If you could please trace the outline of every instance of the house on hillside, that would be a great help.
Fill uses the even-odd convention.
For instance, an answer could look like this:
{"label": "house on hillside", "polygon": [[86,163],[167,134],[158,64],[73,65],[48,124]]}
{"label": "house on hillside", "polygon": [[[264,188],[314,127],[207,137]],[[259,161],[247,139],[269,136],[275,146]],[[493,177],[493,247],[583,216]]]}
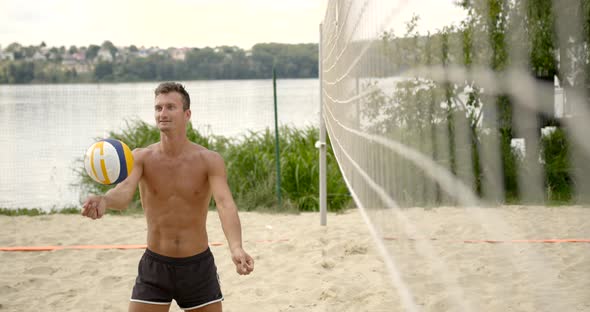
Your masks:
{"label": "house on hillside", "polygon": [[136,56],[142,58],[147,58],[149,55],[149,51],[143,47],[142,46],[139,50],[139,51],[136,52]]}
{"label": "house on hillside", "polygon": [[184,61],[186,58],[186,54],[188,50],[188,48],[181,48],[179,49],[173,49],[170,51],[170,55],[172,59],[180,61]]}
{"label": "house on hillside", "polygon": [[167,54],[166,50],[161,49],[157,47],[150,47],[148,51],[149,54],[152,55],[159,55],[163,56]]}
{"label": "house on hillside", "polygon": [[14,61],[14,53],[10,52],[6,52],[0,51],[0,60],[3,60]]}
{"label": "house on hillside", "polygon": [[66,67],[72,67],[76,65],[78,63],[74,56],[67,53],[65,53],[62,57],[62,65],[64,65]]}
{"label": "house on hillside", "polygon": [[98,52],[96,58],[97,61],[109,62],[113,62],[114,60],[114,59],[109,49],[102,47]]}
{"label": "house on hillside", "polygon": [[31,59],[34,61],[46,61],[47,59],[45,55],[40,51],[36,51],[32,57]]}
{"label": "house on hillside", "polygon": [[83,62],[87,60],[86,59],[85,52],[83,51],[79,51],[79,52],[72,54],[72,56],[75,60],[79,62]]}
{"label": "house on hillside", "polygon": [[63,67],[64,68],[68,70],[73,70],[77,72],[78,73],[85,73],[89,72],[93,69],[92,68],[78,53],[72,54],[67,54],[67,53],[62,56],[62,61],[61,63]]}
{"label": "house on hillside", "polygon": [[78,73],[87,73],[92,71],[93,69],[94,68],[87,63],[85,62],[83,63],[78,63],[75,65],[74,66],[75,71]]}

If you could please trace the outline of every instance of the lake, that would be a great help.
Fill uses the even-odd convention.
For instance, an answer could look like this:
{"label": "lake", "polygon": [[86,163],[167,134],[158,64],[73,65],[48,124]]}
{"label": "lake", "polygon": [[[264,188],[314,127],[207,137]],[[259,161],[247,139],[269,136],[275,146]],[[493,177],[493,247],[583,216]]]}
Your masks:
{"label": "lake", "polygon": [[[126,121],[138,119],[154,124],[153,110],[155,82],[143,83],[32,85],[0,85],[0,121],[4,126],[0,133],[0,144],[2,148],[0,155],[0,208],[40,208],[44,210],[79,205],[81,194],[70,185],[76,181],[73,170],[89,146],[99,137],[105,137],[109,131],[119,131],[125,127]],[[182,82],[190,94],[193,126],[206,136],[211,134],[236,137],[249,131],[258,131],[274,127],[273,93],[272,80],[219,80],[215,81],[192,81]],[[319,122],[319,84],[317,79],[277,80],[278,124],[298,127],[317,126]]]}

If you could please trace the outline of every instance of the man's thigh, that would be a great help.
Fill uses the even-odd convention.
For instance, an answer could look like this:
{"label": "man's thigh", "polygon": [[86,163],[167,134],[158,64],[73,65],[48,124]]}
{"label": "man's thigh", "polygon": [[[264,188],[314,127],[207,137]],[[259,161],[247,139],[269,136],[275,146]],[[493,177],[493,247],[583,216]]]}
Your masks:
{"label": "man's thigh", "polygon": [[129,305],[129,312],[165,312],[169,311],[170,305],[171,304],[149,304],[131,301]]}

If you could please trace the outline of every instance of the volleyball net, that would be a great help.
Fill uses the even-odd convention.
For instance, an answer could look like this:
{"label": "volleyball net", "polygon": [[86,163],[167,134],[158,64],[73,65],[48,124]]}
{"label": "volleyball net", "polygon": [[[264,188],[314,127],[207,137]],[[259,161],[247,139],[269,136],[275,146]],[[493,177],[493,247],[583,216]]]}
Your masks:
{"label": "volleyball net", "polygon": [[[454,276],[441,258],[441,250],[428,239],[421,240],[403,255],[387,242],[399,238],[432,237],[422,229],[429,220],[417,220],[410,207],[429,208],[443,206],[465,207],[460,212],[471,218],[481,237],[512,239],[523,234],[522,228],[511,223],[509,215],[480,208],[509,203],[544,205],[558,202],[587,203],[590,189],[590,142],[584,137],[590,132],[588,96],[589,70],[589,22],[590,5],[589,1],[493,0],[453,1],[371,1],[333,0],[328,2],[325,17],[321,26],[320,61],[322,110],[330,140],[343,175],[352,194],[376,239],[406,310],[419,310],[413,290],[424,288],[403,279],[412,279],[404,269],[421,270],[409,264],[396,262],[395,258],[413,261],[409,255],[426,259],[442,284],[452,288],[457,298],[449,304],[467,310],[481,305],[468,306],[460,274]],[[540,266],[550,265],[552,258],[532,249],[526,249],[527,257],[539,259]],[[538,304],[546,304],[538,289],[530,294]],[[548,281],[531,272],[528,276],[531,283]],[[438,228],[464,226],[449,219]],[[523,264],[513,259],[509,264],[518,269]],[[514,257],[513,250],[504,250],[507,259]]]}

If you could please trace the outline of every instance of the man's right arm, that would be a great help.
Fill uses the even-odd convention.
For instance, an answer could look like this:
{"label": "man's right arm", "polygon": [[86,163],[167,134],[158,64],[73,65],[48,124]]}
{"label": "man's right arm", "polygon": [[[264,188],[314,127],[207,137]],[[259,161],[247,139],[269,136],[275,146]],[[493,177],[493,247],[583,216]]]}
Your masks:
{"label": "man's right arm", "polygon": [[143,159],[145,150],[141,149],[136,149],[133,151],[134,165],[131,174],[123,181],[118,184],[102,196],[98,195],[90,195],[87,199],[83,206],[82,215],[94,219],[102,217],[107,209],[122,210],[126,209],[130,203],[143,173]]}

